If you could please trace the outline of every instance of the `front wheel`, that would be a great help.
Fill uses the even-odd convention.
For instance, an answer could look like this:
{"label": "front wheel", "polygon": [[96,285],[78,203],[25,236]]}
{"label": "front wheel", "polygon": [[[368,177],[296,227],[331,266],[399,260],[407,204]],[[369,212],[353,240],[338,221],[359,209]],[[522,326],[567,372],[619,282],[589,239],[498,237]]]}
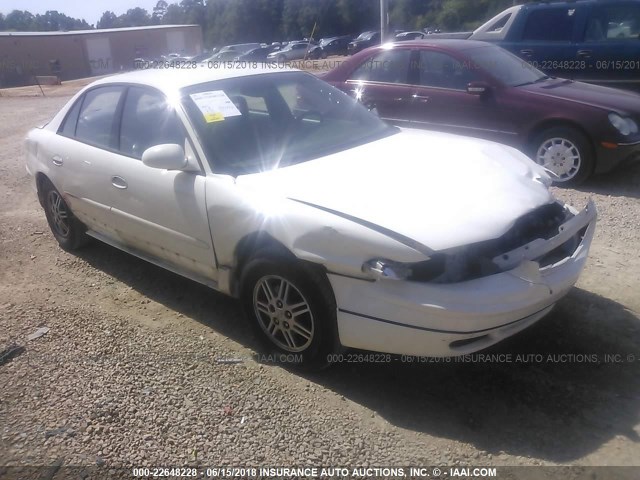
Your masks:
{"label": "front wheel", "polygon": [[314,369],[322,368],[328,366],[331,353],[337,350],[336,304],[331,287],[324,273],[311,266],[273,255],[261,255],[248,263],[243,272],[241,283],[241,299],[245,313],[267,350],[279,354],[279,358],[294,362],[297,366]]}
{"label": "front wheel", "polygon": [[594,155],[588,139],[578,130],[568,127],[556,127],[545,130],[535,136],[530,146],[530,153],[534,161],[543,166],[552,173],[552,179],[556,185],[562,185],[571,186],[580,184],[590,176],[594,168]]}

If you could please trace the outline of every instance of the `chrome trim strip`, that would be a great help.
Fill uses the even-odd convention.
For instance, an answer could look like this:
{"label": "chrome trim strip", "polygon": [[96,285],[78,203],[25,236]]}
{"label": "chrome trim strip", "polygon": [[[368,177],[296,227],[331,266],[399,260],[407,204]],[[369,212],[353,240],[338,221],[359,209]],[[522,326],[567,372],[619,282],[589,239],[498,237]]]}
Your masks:
{"label": "chrome trim strip", "polygon": [[542,309],[527,316],[501,325],[494,327],[479,330],[467,331],[459,331],[443,330],[407,324],[380,318],[340,308],[337,310],[340,312],[379,322],[402,327],[423,331],[446,334],[457,334],[462,335],[483,333],[492,331],[524,321],[541,313],[550,308],[553,305],[548,305]]}

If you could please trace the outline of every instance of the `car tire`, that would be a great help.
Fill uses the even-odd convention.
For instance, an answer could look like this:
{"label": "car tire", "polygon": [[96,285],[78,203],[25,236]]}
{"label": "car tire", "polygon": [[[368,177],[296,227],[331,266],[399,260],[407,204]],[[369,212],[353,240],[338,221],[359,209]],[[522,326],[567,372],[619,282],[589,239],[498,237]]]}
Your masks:
{"label": "car tire", "polygon": [[86,233],[86,226],[75,217],[64,200],[62,196],[49,180],[42,181],[42,193],[43,204],[47,221],[52,232],[60,247],[67,251],[73,251],[85,245],[89,242],[90,238]]}
{"label": "car tire", "polygon": [[326,275],[316,266],[296,261],[275,250],[265,250],[255,255],[243,269],[240,284],[240,297],[244,311],[269,357],[306,370],[319,370],[327,367],[332,363],[331,355],[340,349],[337,331],[337,309],[334,295]]}
{"label": "car tire", "polygon": [[593,173],[595,162],[595,156],[591,145],[587,137],[578,130],[570,127],[553,127],[540,132],[533,139],[529,147],[529,153],[535,162],[546,167],[558,176],[552,177],[554,184],[558,186],[575,186],[581,184]]}
{"label": "car tire", "polygon": [[277,61],[279,64],[283,64],[286,63],[287,59],[286,55],[282,54],[277,56]]}
{"label": "car tire", "polygon": [[322,51],[321,56],[322,59],[326,59],[328,57],[328,53],[326,51]]}

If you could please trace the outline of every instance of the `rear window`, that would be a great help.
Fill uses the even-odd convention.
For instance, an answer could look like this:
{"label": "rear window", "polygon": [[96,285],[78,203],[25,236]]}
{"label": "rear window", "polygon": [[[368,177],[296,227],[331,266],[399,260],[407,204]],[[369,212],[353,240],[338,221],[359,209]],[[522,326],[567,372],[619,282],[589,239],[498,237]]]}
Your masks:
{"label": "rear window", "polygon": [[534,41],[563,42],[568,42],[572,40],[576,14],[576,7],[569,8],[560,8],[535,10],[530,13],[527,19],[523,35],[523,40]]}
{"label": "rear window", "polygon": [[113,131],[115,119],[115,114],[123,91],[123,87],[100,87],[87,92],[84,99],[77,124],[75,138],[90,144],[97,146],[109,148],[115,148]]}
{"label": "rear window", "polygon": [[603,41],[638,40],[640,37],[640,5],[606,5],[595,9],[588,21],[585,33],[585,40],[594,42]]}
{"label": "rear window", "polygon": [[82,104],[82,97],[75,102],[75,103],[69,111],[60,128],[58,132],[64,136],[70,137],[74,137],[76,132],[76,127],[78,119],[80,108]]}
{"label": "rear window", "polygon": [[350,80],[380,82],[384,83],[407,84],[408,82],[411,51],[407,49],[396,49],[382,52],[368,59],[351,74]]}

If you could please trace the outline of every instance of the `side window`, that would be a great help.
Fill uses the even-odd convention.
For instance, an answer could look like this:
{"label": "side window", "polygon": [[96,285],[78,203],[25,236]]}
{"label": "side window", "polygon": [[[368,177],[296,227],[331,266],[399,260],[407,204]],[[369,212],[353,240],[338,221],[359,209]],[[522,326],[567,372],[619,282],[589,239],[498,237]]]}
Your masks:
{"label": "side window", "polygon": [[77,124],[75,138],[97,146],[111,148],[115,147],[112,134],[115,120],[115,114],[122,94],[124,90],[123,87],[101,87],[89,91],[85,95],[82,105]]}
{"label": "side window", "polygon": [[640,5],[607,6],[601,7],[603,24],[606,40],[626,40],[630,39],[637,40],[640,38]]}
{"label": "side window", "polygon": [[58,133],[64,136],[72,138],[75,136],[79,113],[82,103],[82,97],[77,99],[75,103],[69,111],[66,116],[61,126],[58,131]]}
{"label": "side window", "polygon": [[512,15],[512,13],[510,13],[503,16],[499,19],[492,25],[488,28],[487,32],[498,32],[502,31],[502,30],[510,19]]}
{"label": "side window", "polygon": [[172,143],[184,146],[186,135],[182,125],[174,110],[167,102],[164,96],[160,92],[138,87],[130,87],[125,101],[120,131],[120,152],[125,155],[140,159],[145,150],[155,145]]}
{"label": "side window", "polygon": [[383,52],[369,59],[354,71],[349,79],[353,80],[368,81],[389,83],[408,84],[409,67],[411,51],[407,49],[400,49]]}
{"label": "side window", "polygon": [[576,7],[569,8],[548,8],[532,11],[527,19],[523,35],[523,40],[534,41],[565,42],[569,42],[572,40],[576,14]]}
{"label": "side window", "polygon": [[468,83],[478,80],[478,76],[474,69],[469,65],[463,63],[449,55],[439,52],[433,51],[421,50],[417,67],[419,71],[419,85],[428,87],[443,88],[462,90],[466,90]]}

